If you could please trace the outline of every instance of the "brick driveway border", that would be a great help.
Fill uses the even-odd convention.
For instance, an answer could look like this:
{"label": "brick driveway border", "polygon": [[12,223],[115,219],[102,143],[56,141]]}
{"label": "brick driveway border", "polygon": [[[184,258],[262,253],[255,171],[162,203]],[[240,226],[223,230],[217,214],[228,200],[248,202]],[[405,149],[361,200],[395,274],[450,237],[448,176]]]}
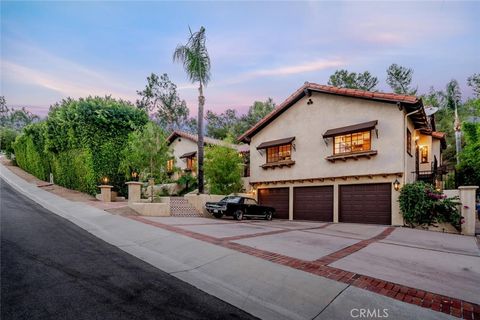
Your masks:
{"label": "brick driveway border", "polygon": [[[238,240],[238,236],[232,237],[218,238],[184,229],[176,225],[171,225],[151,220],[138,216],[128,216],[128,218],[199,240],[251,255],[269,261],[347,284],[408,303],[464,319],[471,320],[480,320],[480,305],[451,297],[445,296],[392,282],[332,267],[328,265],[366,247],[370,244],[383,240],[394,231],[395,227],[388,227],[379,234],[371,238],[366,239],[314,261],[307,261],[267,251],[254,248],[230,241]],[[287,232],[291,230],[303,230],[295,229],[262,232],[255,234],[240,236],[242,238],[262,236],[270,234]]]}

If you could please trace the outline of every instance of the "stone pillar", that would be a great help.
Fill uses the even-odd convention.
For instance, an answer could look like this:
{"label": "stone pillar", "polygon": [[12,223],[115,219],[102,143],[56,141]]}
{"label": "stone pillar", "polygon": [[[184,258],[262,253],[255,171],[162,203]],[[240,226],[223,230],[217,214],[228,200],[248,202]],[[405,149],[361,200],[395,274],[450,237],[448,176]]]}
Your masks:
{"label": "stone pillar", "polygon": [[140,202],[141,196],[141,187],[143,184],[142,182],[134,181],[129,181],[131,182],[126,182],[126,184],[128,187],[128,202]]}
{"label": "stone pillar", "polygon": [[99,187],[101,191],[101,198],[103,202],[111,202],[112,200],[112,194],[111,189],[114,187],[110,185],[101,185],[97,187]]}
{"label": "stone pillar", "polygon": [[464,219],[464,223],[461,227],[461,233],[465,235],[470,235],[475,236],[476,212],[476,189],[478,189],[478,186],[459,186],[459,190],[461,206],[461,214]]}

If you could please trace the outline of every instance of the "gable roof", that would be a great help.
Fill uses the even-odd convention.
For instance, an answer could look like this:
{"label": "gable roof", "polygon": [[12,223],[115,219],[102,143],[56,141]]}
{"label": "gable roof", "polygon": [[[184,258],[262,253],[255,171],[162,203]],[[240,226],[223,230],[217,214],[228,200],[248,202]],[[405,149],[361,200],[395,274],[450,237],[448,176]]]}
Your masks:
{"label": "gable roof", "polygon": [[415,111],[421,108],[421,112],[412,115],[411,118],[418,128],[429,129],[429,126],[421,98],[414,96],[391,93],[373,92],[355,89],[342,88],[305,82],[305,84],[297,90],[275,109],[256,124],[239,137],[237,140],[248,143],[253,136],[293,105],[305,96],[310,96],[312,92],[316,92],[364,99],[395,104],[400,108],[405,108],[407,112]]}
{"label": "gable roof", "polygon": [[[228,146],[232,148],[236,149],[240,152],[245,152],[249,151],[249,146],[244,144],[230,144],[222,140],[212,138],[204,136],[204,145],[215,145]],[[187,139],[192,141],[196,143],[198,143],[198,135],[188,133],[183,131],[177,130],[176,130],[171,133],[167,139],[169,145],[176,139],[179,137]]]}

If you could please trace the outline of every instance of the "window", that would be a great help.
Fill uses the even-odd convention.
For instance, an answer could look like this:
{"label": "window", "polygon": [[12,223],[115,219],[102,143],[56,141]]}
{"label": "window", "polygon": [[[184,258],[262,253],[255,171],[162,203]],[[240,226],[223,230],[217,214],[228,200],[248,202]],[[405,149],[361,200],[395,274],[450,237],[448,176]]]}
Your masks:
{"label": "window", "polygon": [[243,198],[236,196],[229,196],[224,198],[219,202],[234,203],[240,203],[240,200]]}
{"label": "window", "polygon": [[369,130],[361,132],[343,135],[337,136],[334,137],[334,154],[339,154],[357,152],[367,151],[371,150],[371,134]]}
{"label": "window", "polygon": [[244,200],[244,204],[251,205],[255,205],[257,204],[255,200],[254,199],[246,198]]}
{"label": "window", "polygon": [[167,172],[171,173],[172,171],[173,173],[174,164],[174,160],[172,159],[168,160],[167,161]]}
{"label": "window", "polygon": [[288,145],[283,145],[272,147],[267,148],[267,163],[272,163],[287,160],[291,160],[291,144],[286,144]]}
{"label": "window", "polygon": [[187,159],[187,170],[191,170],[192,171],[196,169],[196,157],[190,157],[188,158]]}
{"label": "window", "polygon": [[407,150],[406,150],[409,155],[412,156],[412,151],[411,153],[412,147],[412,136],[410,130],[407,129],[407,139],[406,137],[407,141],[406,144]]}
{"label": "window", "polygon": [[249,177],[250,175],[250,159],[249,154],[245,154],[247,155],[243,155],[243,160],[244,164],[243,171],[243,177]]}
{"label": "window", "polygon": [[426,146],[422,146],[420,150],[421,156],[420,155],[421,159],[421,163],[428,163],[428,147]]}

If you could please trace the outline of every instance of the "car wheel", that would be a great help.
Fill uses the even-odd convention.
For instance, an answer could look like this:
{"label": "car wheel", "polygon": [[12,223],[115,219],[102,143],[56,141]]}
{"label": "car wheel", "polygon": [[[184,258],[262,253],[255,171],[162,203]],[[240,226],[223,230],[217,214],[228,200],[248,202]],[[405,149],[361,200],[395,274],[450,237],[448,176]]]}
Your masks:
{"label": "car wheel", "polygon": [[243,211],[241,210],[237,210],[234,214],[234,216],[235,220],[240,220],[240,222],[243,218]]}
{"label": "car wheel", "polygon": [[268,211],[265,216],[265,219],[269,221],[271,221],[273,216],[273,213],[270,211]]}
{"label": "car wheel", "polygon": [[215,213],[213,214],[215,218],[219,219],[223,217],[223,214],[221,213]]}

